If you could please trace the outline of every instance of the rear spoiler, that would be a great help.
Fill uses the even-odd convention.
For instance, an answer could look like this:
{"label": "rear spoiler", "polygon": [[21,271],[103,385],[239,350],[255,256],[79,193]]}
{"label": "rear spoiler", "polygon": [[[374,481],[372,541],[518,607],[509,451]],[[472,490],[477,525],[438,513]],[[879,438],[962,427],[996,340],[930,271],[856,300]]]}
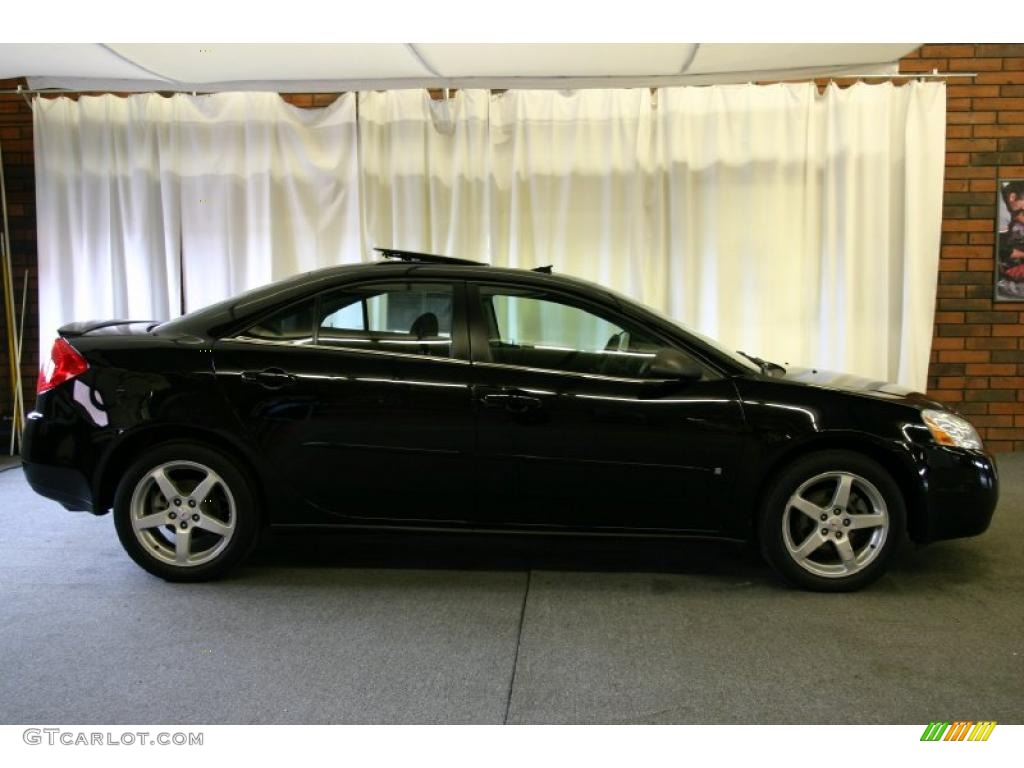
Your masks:
{"label": "rear spoiler", "polygon": [[58,333],[61,337],[70,338],[82,336],[98,329],[121,325],[138,324],[147,324],[150,328],[158,323],[158,321],[150,320],[130,320],[117,319],[113,320],[95,320],[75,322],[64,325],[58,329]]}

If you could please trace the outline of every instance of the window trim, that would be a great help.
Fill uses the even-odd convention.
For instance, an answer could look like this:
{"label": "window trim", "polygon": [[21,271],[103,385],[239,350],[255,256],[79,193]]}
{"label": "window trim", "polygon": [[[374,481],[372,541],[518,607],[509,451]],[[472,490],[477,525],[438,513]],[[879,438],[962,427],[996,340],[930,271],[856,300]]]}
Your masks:
{"label": "window trim", "polygon": [[461,365],[469,365],[470,361],[462,358],[434,356],[385,350],[375,350],[311,344],[297,344],[281,341],[259,339],[242,335],[237,335],[222,340],[238,343],[266,346],[274,346],[292,349],[324,351],[345,354],[360,354],[408,359],[431,362],[448,363],[453,363]]}
{"label": "window trim", "polygon": [[[552,374],[627,383],[663,383],[670,380],[641,377],[619,377],[602,374],[533,367],[494,362],[491,358],[486,319],[483,312],[482,293],[484,289],[510,289],[516,291],[537,292],[565,299],[566,304],[620,325],[638,326],[666,347],[674,349],[689,356],[705,370],[704,381],[725,379],[723,371],[704,356],[654,327],[628,315],[618,307],[596,301],[589,297],[553,286],[494,278],[496,279],[466,280],[466,300],[470,325],[469,342],[470,361],[475,365],[535,373]],[[482,350],[486,354],[478,354]]]}
{"label": "window trim", "polygon": [[[372,277],[321,288],[314,292],[276,306],[247,321],[245,328],[224,339],[254,344],[281,346],[296,349],[309,349],[347,353],[358,353],[411,359],[470,363],[469,345],[465,280],[439,277],[414,277],[405,275],[388,278]],[[452,332],[450,356],[430,356],[416,353],[319,344],[319,329],[316,325],[323,297],[331,293],[348,289],[394,285],[427,285],[432,284],[449,286],[452,293]],[[302,344],[246,336],[246,331],[273,315],[311,300],[314,304],[312,335],[312,343]]]}

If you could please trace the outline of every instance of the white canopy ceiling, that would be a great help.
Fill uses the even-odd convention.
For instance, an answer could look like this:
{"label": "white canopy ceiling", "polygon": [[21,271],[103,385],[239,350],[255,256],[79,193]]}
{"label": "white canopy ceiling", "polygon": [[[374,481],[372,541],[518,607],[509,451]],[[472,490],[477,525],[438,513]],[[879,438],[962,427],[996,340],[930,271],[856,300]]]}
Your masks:
{"label": "white canopy ceiling", "polygon": [[285,92],[331,91],[423,87],[628,87],[738,82],[844,75],[895,75],[899,58],[914,50],[918,44],[499,44],[146,44],[0,44],[0,78],[27,77],[31,88],[136,91],[161,90],[269,90]]}

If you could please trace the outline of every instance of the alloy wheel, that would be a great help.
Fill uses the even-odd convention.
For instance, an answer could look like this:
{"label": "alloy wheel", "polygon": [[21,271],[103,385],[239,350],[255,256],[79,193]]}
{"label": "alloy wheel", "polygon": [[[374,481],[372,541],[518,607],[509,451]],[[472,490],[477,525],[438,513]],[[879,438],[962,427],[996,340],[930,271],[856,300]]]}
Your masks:
{"label": "alloy wheel", "polygon": [[144,550],[157,560],[181,568],[190,568],[208,563],[223,552],[234,536],[237,522],[237,510],[235,500],[225,480],[209,466],[193,461],[178,460],[162,463],[146,472],[136,484],[130,502],[130,519],[132,531]]}
{"label": "alloy wheel", "polygon": [[864,570],[880,555],[889,533],[890,517],[884,498],[875,485],[860,475],[845,471],[832,471],[819,474],[802,483],[790,497],[782,517],[783,542],[794,563],[815,576],[835,579],[848,577]]}

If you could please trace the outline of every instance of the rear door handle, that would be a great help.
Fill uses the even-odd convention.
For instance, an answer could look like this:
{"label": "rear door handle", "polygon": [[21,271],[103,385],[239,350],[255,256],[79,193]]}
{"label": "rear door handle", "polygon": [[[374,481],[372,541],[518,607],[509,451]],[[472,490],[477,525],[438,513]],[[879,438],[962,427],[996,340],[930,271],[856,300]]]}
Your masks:
{"label": "rear door handle", "polygon": [[519,393],[506,391],[504,392],[488,393],[481,396],[480,401],[485,407],[494,408],[500,407],[512,413],[524,413],[538,408],[542,405],[542,401],[536,397]]}
{"label": "rear door handle", "polygon": [[281,389],[292,385],[297,381],[295,376],[279,368],[272,367],[259,371],[244,371],[240,374],[242,380],[249,383],[254,383],[266,389],[273,390]]}

